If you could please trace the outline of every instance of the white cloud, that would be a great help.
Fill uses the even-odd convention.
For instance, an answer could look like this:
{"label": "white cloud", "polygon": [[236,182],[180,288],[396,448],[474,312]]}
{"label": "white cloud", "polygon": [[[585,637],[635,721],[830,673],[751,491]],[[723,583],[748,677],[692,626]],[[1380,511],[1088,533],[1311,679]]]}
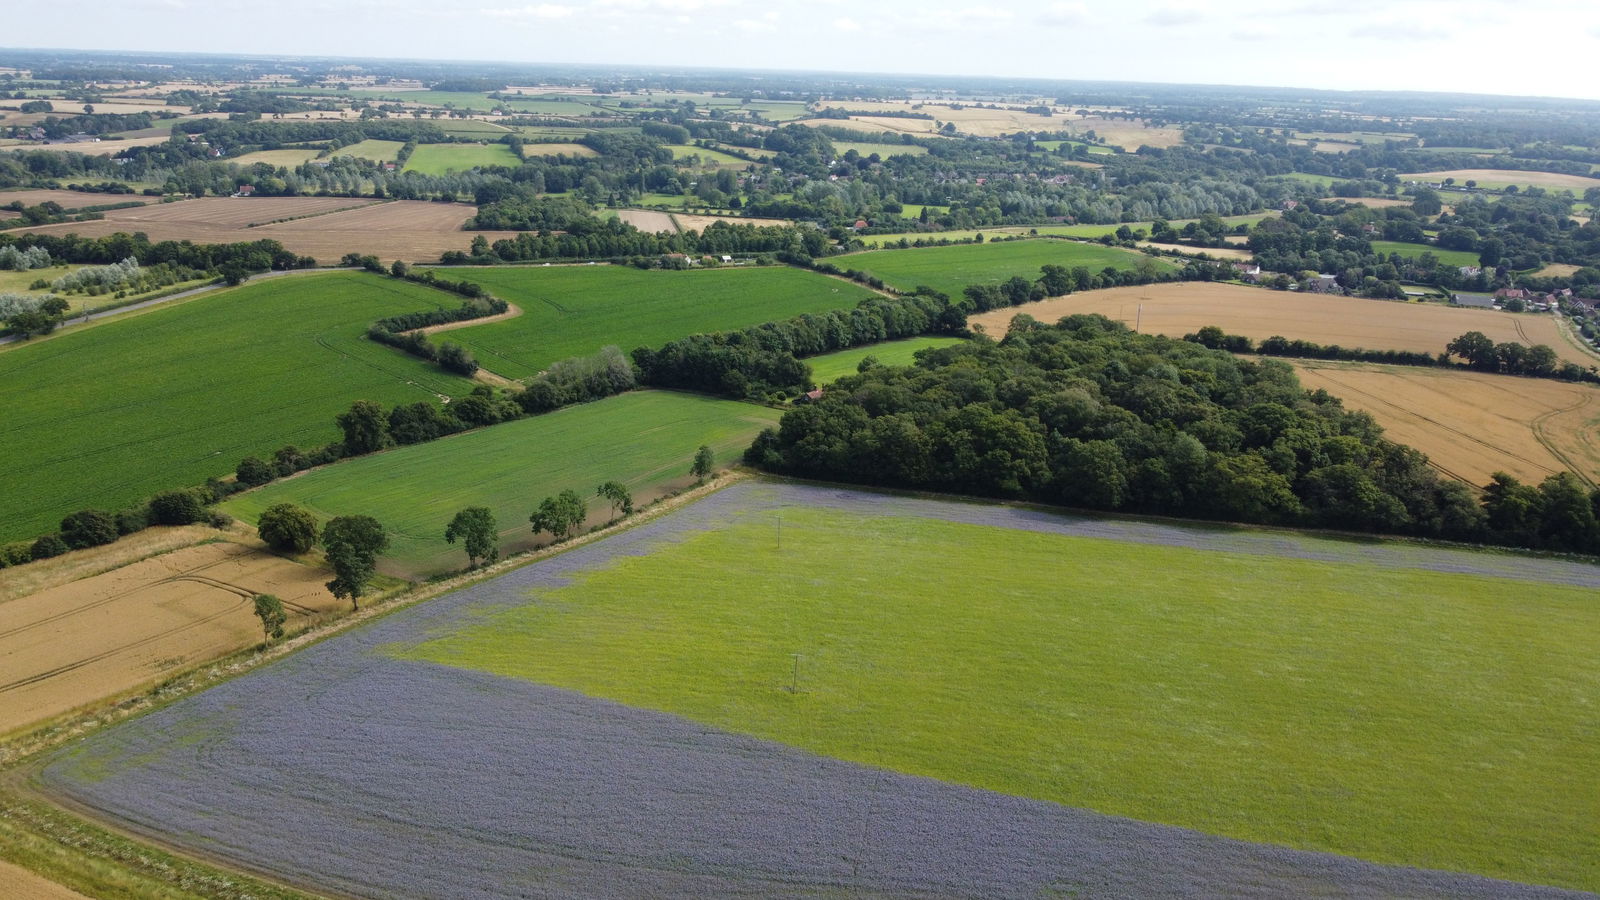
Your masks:
{"label": "white cloud", "polygon": [[486,9],[482,11],[484,15],[497,18],[517,20],[551,20],[567,18],[574,15],[579,11],[576,7],[549,3],[510,8]]}
{"label": "white cloud", "polygon": [[737,19],[733,23],[734,27],[738,30],[747,34],[753,34],[768,33],[776,31],[776,26],[770,14],[761,20],[746,18]]}
{"label": "white cloud", "polygon": [[1038,21],[1042,24],[1056,26],[1085,24],[1089,19],[1089,12],[1087,6],[1080,2],[1056,2],[1047,7],[1038,17]]}
{"label": "white cloud", "polygon": [[1375,22],[1357,26],[1348,32],[1350,37],[1360,39],[1394,41],[1443,40],[1451,38],[1455,32],[1445,27],[1408,22],[1404,23]]}
{"label": "white cloud", "polygon": [[1196,5],[1188,4],[1170,4],[1152,11],[1144,17],[1144,21],[1148,24],[1164,27],[1180,26],[1197,23],[1205,18],[1203,11]]}
{"label": "white cloud", "polygon": [[855,20],[849,17],[841,17],[834,20],[833,26],[836,30],[848,32],[859,32],[862,28],[861,24]]}

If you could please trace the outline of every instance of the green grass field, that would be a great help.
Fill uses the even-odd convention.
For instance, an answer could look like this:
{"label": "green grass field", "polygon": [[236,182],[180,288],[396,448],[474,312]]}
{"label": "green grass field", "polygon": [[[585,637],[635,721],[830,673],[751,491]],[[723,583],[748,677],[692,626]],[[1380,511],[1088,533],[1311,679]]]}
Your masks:
{"label": "green grass field", "polygon": [[920,337],[871,345],[808,358],[804,360],[811,368],[814,379],[820,386],[847,375],[856,374],[859,363],[869,355],[882,365],[897,366],[912,365],[916,352],[925,348],[948,346],[963,342],[960,338]]}
{"label": "green grass field", "polygon": [[1600,887],[1600,816],[1594,815],[1600,760],[1592,698],[1600,688],[1600,609],[1589,590],[1366,563],[1350,544],[1304,539],[1335,562],[1051,534],[792,504],[738,515],[716,530],[684,533],[645,556],[621,555],[478,625],[398,653],[568,688],[864,764],[1213,833],[1406,864],[1595,890]]}
{"label": "green grass field", "polygon": [[442,119],[437,121],[445,135],[452,136],[463,136],[477,139],[486,136],[492,139],[496,136],[512,133],[513,129],[489,121],[473,119]]}
{"label": "green grass field", "polygon": [[1330,186],[1344,180],[1339,177],[1297,172],[1293,172],[1278,177],[1288,178],[1305,183],[1325,187]]}
{"label": "green grass field", "polygon": [[346,156],[357,157],[379,162],[391,162],[396,160],[400,150],[404,147],[404,142],[369,139],[342,148],[333,152],[333,156]]}
{"label": "green grass field", "polygon": [[392,404],[467,393],[473,384],[364,338],[366,326],[377,318],[408,311],[458,305],[458,297],[411,284],[357,273],[281,277],[0,349],[0,395],[6,398],[0,433],[7,464],[0,468],[0,541],[31,538],[56,527],[63,515],[89,506],[117,510],[164,489],[190,486],[233,471],[242,456],[268,453],[288,443],[311,449],[339,438],[333,417],[359,398]]}
{"label": "green grass field", "polygon": [[[1132,229],[1150,231],[1152,222],[1134,222],[1132,223],[1061,225],[1057,224],[1030,226],[1007,226],[968,230],[956,230],[937,232],[913,232],[864,236],[860,239],[869,247],[877,247],[896,242],[903,238],[913,242],[918,239],[945,239],[949,240],[970,239],[980,233],[989,238],[999,235],[1030,235],[1071,237],[1093,239],[1112,234],[1125,224]],[[1257,213],[1222,218],[1228,225],[1253,224],[1277,213]],[[1191,221],[1186,219],[1169,222],[1172,226],[1179,228]],[[905,209],[920,211],[920,207],[908,204]],[[934,207],[935,210],[948,208]]]}
{"label": "green grass field", "polygon": [[527,157],[540,156],[555,156],[562,155],[578,157],[594,157],[599,155],[596,151],[586,145],[575,143],[525,143],[524,152]]}
{"label": "green grass field", "polygon": [[1371,241],[1374,252],[1385,255],[1398,254],[1406,258],[1415,259],[1426,253],[1431,253],[1443,264],[1453,266],[1479,265],[1479,254],[1470,251],[1452,250],[1434,246],[1390,241]]}
{"label": "green grass field", "polygon": [[708,166],[742,167],[753,165],[749,161],[718,150],[688,145],[667,145],[673,154],[675,160],[685,160],[698,155],[701,165]]}
{"label": "green grass field", "polygon": [[928,151],[926,147],[916,144],[844,142],[836,141],[832,143],[837,154],[841,157],[850,150],[855,150],[861,157],[867,157],[875,153],[884,158],[893,155],[925,155]]}
{"label": "green grass field", "polygon": [[294,168],[318,157],[323,148],[285,148],[285,149],[257,151],[228,160],[240,166],[250,166],[261,162],[275,167]]}
{"label": "green grass field", "polygon": [[721,466],[735,462],[761,429],[776,424],[780,412],[761,406],[675,392],[639,391],[434,441],[342,462],[229,499],[223,509],[251,523],[273,503],[292,502],[312,510],[321,518],[354,513],[373,515],[391,531],[390,570],[413,578],[466,566],[461,547],[448,545],[442,536],[451,517],[461,508],[478,504],[493,509],[506,553],[531,547],[549,537],[535,538],[527,519],[542,498],[570,488],[589,499],[593,523],[610,518],[610,507],[592,495],[602,481],[622,480],[640,503],[693,482],[688,473],[696,447],[711,445]]}
{"label": "green grass field", "polygon": [[471,348],[484,368],[508,377],[521,378],[536,374],[552,362],[615,345],[628,352],[640,346],[654,347],[693,333],[735,329],[813,312],[852,307],[873,294],[862,286],[787,267],[737,268],[692,271],[645,271],[623,266],[552,266],[456,270],[456,275],[485,285],[493,294],[520,306],[524,314],[514,319],[452,331],[447,337]]}
{"label": "green grass field", "polygon": [[453,171],[464,172],[474,168],[493,166],[517,167],[522,163],[505,144],[424,144],[416,147],[406,164],[405,171],[415,171],[423,174],[440,175]]}
{"label": "green grass field", "polygon": [[[1120,269],[1131,269],[1141,260],[1150,258],[1135,252],[1092,244],[1058,240],[1028,240],[900,250],[878,250],[849,255],[834,261],[841,268],[864,270],[903,290],[910,290],[920,285],[930,286],[957,298],[968,285],[1001,282],[1013,276],[1037,279],[1042,265],[1085,266],[1095,273],[1110,265]],[[1157,266],[1170,269],[1170,264],[1157,260]]]}

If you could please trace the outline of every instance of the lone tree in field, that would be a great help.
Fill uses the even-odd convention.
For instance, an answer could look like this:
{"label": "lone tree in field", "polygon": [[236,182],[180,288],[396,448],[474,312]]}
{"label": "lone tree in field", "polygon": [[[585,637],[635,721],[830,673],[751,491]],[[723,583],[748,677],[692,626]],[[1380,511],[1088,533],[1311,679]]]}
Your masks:
{"label": "lone tree in field", "polygon": [[317,543],[317,521],[309,511],[289,503],[279,503],[269,507],[261,514],[258,524],[258,536],[274,550],[282,552],[304,553]]}
{"label": "lone tree in field", "polygon": [[350,598],[354,609],[359,607],[358,600],[375,572],[376,556],[388,548],[389,540],[381,524],[369,516],[358,515],[337,517],[330,520],[324,528],[322,538],[327,560],[334,570],[335,578],[326,585],[337,598]]}
{"label": "lone tree in field", "polygon": [[694,457],[690,474],[703,482],[712,473],[715,463],[714,455],[710,447],[702,444],[698,449]]}
{"label": "lone tree in field", "polygon": [[261,622],[266,640],[274,640],[282,638],[287,620],[287,614],[280,599],[271,594],[259,594],[254,597],[254,612]]}
{"label": "lone tree in field", "polygon": [[622,483],[615,481],[607,481],[597,488],[596,495],[610,502],[612,509],[612,515],[615,519],[619,512],[625,517],[631,515],[634,510],[631,494]]}
{"label": "lone tree in field", "polygon": [[546,497],[535,512],[529,517],[534,533],[548,531],[558,540],[565,540],[582,524],[587,515],[586,505],[582,498],[573,491],[568,489],[553,497]]}
{"label": "lone tree in field", "polygon": [[490,509],[483,507],[469,507],[459,511],[447,526],[445,537],[448,543],[454,544],[459,537],[469,558],[469,567],[477,565],[480,558],[485,563],[491,563],[498,559],[497,537],[498,533],[496,522]]}

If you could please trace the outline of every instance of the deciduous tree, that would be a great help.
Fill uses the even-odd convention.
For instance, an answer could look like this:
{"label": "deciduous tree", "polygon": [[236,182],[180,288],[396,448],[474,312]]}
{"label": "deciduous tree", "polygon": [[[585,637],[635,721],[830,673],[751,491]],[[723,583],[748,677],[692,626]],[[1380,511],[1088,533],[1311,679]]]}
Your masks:
{"label": "deciduous tree", "polygon": [[336,597],[352,599],[353,607],[358,607],[358,599],[364,592],[375,571],[376,557],[389,546],[389,539],[382,525],[368,515],[334,517],[324,527],[322,539],[328,561],[334,570],[335,578],[326,585]]}
{"label": "deciduous tree", "polygon": [[497,537],[498,533],[496,522],[491,510],[486,507],[469,507],[459,511],[447,526],[445,537],[448,543],[454,544],[459,537],[469,558],[469,566],[476,566],[479,559],[488,564],[498,559]]}
{"label": "deciduous tree", "polygon": [[268,507],[261,515],[258,522],[258,536],[273,549],[283,552],[304,553],[317,543],[317,521],[309,511],[290,503],[279,503]]}

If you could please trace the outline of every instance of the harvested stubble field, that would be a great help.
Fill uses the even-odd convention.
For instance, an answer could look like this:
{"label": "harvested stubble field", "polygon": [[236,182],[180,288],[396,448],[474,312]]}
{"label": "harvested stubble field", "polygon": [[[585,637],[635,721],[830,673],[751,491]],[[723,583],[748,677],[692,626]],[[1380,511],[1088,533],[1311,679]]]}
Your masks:
{"label": "harvested stubble field", "polygon": [[1598,360],[1564,339],[1553,316],[1448,307],[1442,304],[1408,303],[1332,295],[1299,294],[1238,285],[1210,283],[1168,283],[1084,292],[972,316],[968,323],[982,325],[993,337],[1003,335],[1012,317],[1021,312],[1047,323],[1077,313],[1097,313],[1132,326],[1138,321],[1142,332],[1179,337],[1214,324],[1228,333],[1245,335],[1258,341],[1275,335],[1353,348],[1441,353],[1449,342],[1467,331],[1479,330],[1497,342],[1549,345],[1563,359],[1588,367]]}
{"label": "harvested stubble field", "polygon": [[[332,265],[349,252],[372,253],[385,260],[434,261],[447,250],[466,250],[474,234],[461,231],[463,224],[477,212],[472,205],[415,201],[376,201],[357,198],[298,197],[294,198],[205,198],[109,212],[103,220],[36,227],[17,231],[97,237],[120,232],[144,232],[154,241],[187,240],[199,243],[225,243],[271,239],[280,241],[287,249]],[[514,232],[480,232],[490,241],[516,236]]]}
{"label": "harvested stubble field", "polygon": [[466,566],[462,547],[445,543],[443,533],[451,517],[465,506],[482,505],[492,509],[500,529],[500,545],[506,554],[533,548],[549,538],[533,534],[527,519],[543,498],[571,488],[589,501],[591,525],[611,519],[610,505],[592,496],[598,484],[614,479],[627,485],[639,505],[692,483],[688,466],[697,446],[710,445],[720,466],[734,463],[762,428],[776,426],[780,413],[766,407],[676,392],[637,391],[543,415],[339,463],[235,497],[222,506],[227,512],[251,523],[273,503],[291,502],[313,510],[321,519],[344,513],[372,514],[392,533],[384,571],[414,579]]}
{"label": "harvested stubble field", "polygon": [[[46,202],[56,202],[69,212],[90,207],[129,203],[149,203],[151,198],[130,194],[89,193],[65,190],[45,189],[0,191],[0,207],[19,202],[29,207]],[[8,216],[8,213],[0,213],[0,217]]]}
{"label": "harvested stubble field", "polygon": [[1464,185],[1467,180],[1474,180],[1479,188],[1498,190],[1510,185],[1516,185],[1523,188],[1536,186],[1550,190],[1569,190],[1578,195],[1592,187],[1600,187],[1600,178],[1545,172],[1491,169],[1461,169],[1398,175],[1400,179],[1430,182],[1441,182],[1446,178],[1454,178],[1457,185]]}
{"label": "harvested stubble field", "polygon": [[1196,256],[1203,254],[1221,260],[1249,261],[1254,258],[1253,252],[1247,249],[1236,247],[1228,247],[1204,248],[1181,244],[1158,243],[1149,241],[1140,241],[1137,246],[1153,248],[1166,251],[1175,251],[1182,254]]}
{"label": "harvested stubble field", "polygon": [[1503,471],[1534,484],[1559,471],[1571,470],[1590,483],[1600,482],[1600,390],[1590,385],[1453,370],[1314,361],[1294,361],[1306,388],[1322,388],[1342,399],[1348,408],[1366,410],[1379,422],[1390,439],[1422,450],[1442,473],[1477,486],[1486,485],[1493,473]]}
{"label": "harvested stubble field", "polygon": [[676,233],[678,229],[670,213],[652,210],[620,209],[615,211],[618,219],[625,223],[645,232],[654,233],[665,232]]}
{"label": "harvested stubble field", "polygon": [[1576,786],[1600,778],[1580,696],[1558,686],[1595,679],[1595,569],[1564,561],[1316,539],[1294,534],[1073,518],[1015,509],[746,482],[642,526],[390,616],[56,752],[38,776],[44,785],[141,831],[338,892],[404,897],[873,893],[1026,897],[1067,889],[1079,895],[1558,897],[1566,892],[1213,836],[1204,832],[1593,888],[1595,820]]}
{"label": "harvested stubble field", "polygon": [[852,307],[874,294],[863,286],[788,267],[748,267],[677,271],[645,271],[623,266],[537,266],[479,268],[451,270],[524,309],[524,314],[514,319],[452,331],[451,339],[472,349],[483,367],[511,379],[532,376],[557,360],[593,353],[609,344],[628,352],[640,346],[656,347],[688,334],[736,329],[799,315]]}
{"label": "harvested stubble field", "polygon": [[63,515],[85,508],[121,509],[161,490],[189,486],[233,471],[243,455],[266,455],[288,443],[311,449],[340,437],[332,418],[359,398],[391,404],[465,394],[475,384],[364,338],[367,326],[376,319],[398,313],[457,305],[459,297],[423,287],[358,272],[278,278],[213,293],[0,350],[0,396],[6,396],[6,415],[0,419],[0,444],[8,448],[7,465],[0,470],[0,541],[30,539],[56,527]]}
{"label": "harvested stubble field", "polygon": [[673,218],[681,230],[687,231],[691,230],[700,231],[719,222],[734,225],[772,226],[782,226],[792,224],[789,220],[782,219],[734,216],[702,215],[682,213],[671,213]]}
{"label": "harvested stubble field", "polygon": [[293,628],[308,617],[335,612],[345,607],[323,585],[328,573],[240,544],[220,541],[180,549],[0,604],[0,657],[6,660],[5,676],[0,677],[0,734],[7,733],[107,698],[124,694],[196,664],[261,642],[262,628],[253,611],[252,597],[267,592],[283,600]]}
{"label": "harvested stubble field", "polygon": [[1043,265],[1051,264],[1069,267],[1086,267],[1096,274],[1108,266],[1128,271],[1147,259],[1159,269],[1171,269],[1170,263],[1127,250],[1074,241],[1041,239],[922,248],[867,251],[838,258],[833,263],[843,269],[855,269],[865,271],[902,290],[911,290],[921,285],[930,286],[952,297],[960,297],[967,285],[1001,283],[1014,275],[1037,280]]}

